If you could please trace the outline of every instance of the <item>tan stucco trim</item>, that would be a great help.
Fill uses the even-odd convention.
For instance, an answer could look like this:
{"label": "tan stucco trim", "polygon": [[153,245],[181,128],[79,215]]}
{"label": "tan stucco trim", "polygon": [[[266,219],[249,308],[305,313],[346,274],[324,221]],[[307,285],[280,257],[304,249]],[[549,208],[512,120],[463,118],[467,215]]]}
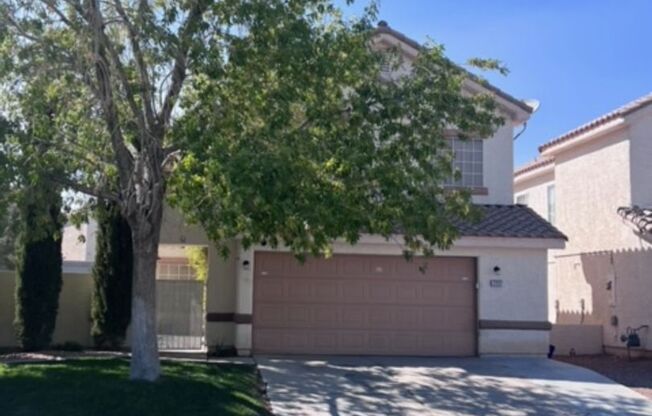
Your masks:
{"label": "tan stucco trim", "polygon": [[552,323],[545,321],[521,321],[499,320],[479,320],[479,329],[495,329],[512,330],[550,330],[552,327]]}

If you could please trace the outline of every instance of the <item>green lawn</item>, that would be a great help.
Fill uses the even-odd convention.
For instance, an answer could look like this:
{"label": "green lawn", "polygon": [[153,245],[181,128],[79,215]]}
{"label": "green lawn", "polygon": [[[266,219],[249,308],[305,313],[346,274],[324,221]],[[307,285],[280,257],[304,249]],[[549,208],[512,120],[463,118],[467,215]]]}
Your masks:
{"label": "green lawn", "polygon": [[163,376],[157,383],[132,382],[128,380],[129,366],[128,361],[117,359],[106,360],[82,359],[57,363],[0,365],[0,415],[5,416],[123,416],[178,415],[189,416],[268,415],[258,385],[254,366],[243,365],[220,365],[196,363],[167,362],[163,364]]}

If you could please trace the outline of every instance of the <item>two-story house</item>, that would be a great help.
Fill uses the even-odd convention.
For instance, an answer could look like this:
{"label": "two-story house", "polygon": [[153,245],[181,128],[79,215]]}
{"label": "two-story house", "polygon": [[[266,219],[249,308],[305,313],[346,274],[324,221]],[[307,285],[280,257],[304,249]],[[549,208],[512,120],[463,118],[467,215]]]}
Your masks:
{"label": "two-story house", "polygon": [[[186,226],[176,212],[166,210],[161,238],[161,255],[179,257],[184,245],[200,245],[208,248],[208,268],[205,299],[191,309],[204,308],[204,336],[209,348],[236,348],[238,353],[460,356],[490,354],[544,354],[548,352],[550,330],[547,273],[548,249],[563,249],[565,237],[530,208],[513,204],[513,130],[527,121],[533,111],[527,104],[470,76],[464,87],[469,94],[484,92],[493,95],[506,122],[492,137],[461,141],[453,133],[449,139],[455,155],[455,164],[461,171],[461,180],[451,185],[469,188],[473,194],[473,200],[484,213],[482,220],[474,224],[459,224],[461,235],[452,248],[428,258],[419,257],[408,263],[402,254],[401,235],[389,240],[373,235],[364,235],[356,246],[336,242],[330,259],[310,258],[302,266],[286,249],[273,250],[263,242],[245,251],[236,240],[230,242],[231,255],[224,260],[200,228]],[[421,45],[382,23],[377,30],[375,47],[397,47],[409,62],[420,53]],[[160,298],[158,302],[159,318],[172,316],[176,324],[185,318],[169,310],[179,305],[181,293],[176,291],[173,298]],[[64,292],[83,281],[82,277],[64,281]],[[88,319],[82,316],[76,327],[83,325]]]}
{"label": "two-story house", "polygon": [[[577,128],[542,145],[537,160],[516,170],[514,177],[515,201],[529,206],[565,233],[569,239],[565,249],[550,251],[549,265],[551,321],[564,325],[601,325],[603,329],[602,342],[607,352],[621,352],[626,345],[621,339],[629,329],[652,324],[652,309],[649,304],[652,297],[652,242],[649,225],[652,219],[649,209],[652,205],[652,95],[647,95]],[[649,329],[642,328],[638,333],[644,348],[652,351],[652,339],[648,339]]]}
{"label": "two-story house", "polygon": [[[484,212],[484,217],[477,225],[461,224],[461,236],[450,250],[437,253],[436,257],[405,262],[400,245],[377,236],[366,234],[356,246],[336,242],[331,259],[310,259],[302,266],[285,250],[273,250],[262,243],[245,251],[234,240],[231,257],[222,261],[200,230],[187,231],[178,217],[168,216],[162,238],[164,244],[204,244],[209,246],[210,267],[207,285],[206,337],[209,346],[232,345],[241,353],[467,356],[482,354],[544,354],[548,351],[550,327],[547,292],[547,250],[564,248],[564,236],[529,208],[512,204],[513,129],[527,121],[533,111],[526,104],[495,88],[470,79],[466,86],[469,93],[488,92],[494,95],[507,122],[490,138],[466,141],[452,139],[452,146],[463,177],[458,185],[472,188],[474,201]],[[382,23],[377,30],[377,44],[398,47],[409,61],[419,53],[421,45]]]}

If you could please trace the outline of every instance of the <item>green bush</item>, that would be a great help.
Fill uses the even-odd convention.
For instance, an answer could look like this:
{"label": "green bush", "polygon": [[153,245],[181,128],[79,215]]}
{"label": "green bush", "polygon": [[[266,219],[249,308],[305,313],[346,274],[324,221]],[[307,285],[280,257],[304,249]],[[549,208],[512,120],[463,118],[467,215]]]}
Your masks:
{"label": "green bush", "polygon": [[127,222],[120,213],[115,203],[100,201],[96,210],[96,216],[98,227],[95,263],[92,271],[94,283],[94,288],[91,309],[92,326],[91,333],[96,347],[101,348],[119,349],[123,345],[131,316],[131,303],[133,260],[133,251],[131,237],[131,230]]}
{"label": "green bush", "polygon": [[14,324],[18,343],[21,348],[29,351],[43,349],[50,345],[55,326],[60,292],[62,285],[62,265],[61,240],[63,223],[61,212],[61,199],[60,190],[50,184],[41,182],[25,190],[19,205],[20,221],[20,232],[17,246],[16,265],[16,287],[15,291],[16,307]]}

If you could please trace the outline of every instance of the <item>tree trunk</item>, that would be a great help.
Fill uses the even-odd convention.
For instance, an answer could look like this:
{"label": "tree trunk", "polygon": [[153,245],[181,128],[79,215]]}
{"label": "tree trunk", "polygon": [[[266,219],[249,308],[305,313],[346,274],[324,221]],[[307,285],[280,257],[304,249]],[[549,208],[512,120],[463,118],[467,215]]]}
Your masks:
{"label": "tree trunk", "polygon": [[162,195],[159,203],[153,203],[154,207],[147,217],[136,216],[130,223],[132,229],[133,251],[133,276],[131,332],[131,363],[130,376],[132,380],[156,381],[160,374],[160,365],[157,340],[156,303],[156,268],[162,218]]}

